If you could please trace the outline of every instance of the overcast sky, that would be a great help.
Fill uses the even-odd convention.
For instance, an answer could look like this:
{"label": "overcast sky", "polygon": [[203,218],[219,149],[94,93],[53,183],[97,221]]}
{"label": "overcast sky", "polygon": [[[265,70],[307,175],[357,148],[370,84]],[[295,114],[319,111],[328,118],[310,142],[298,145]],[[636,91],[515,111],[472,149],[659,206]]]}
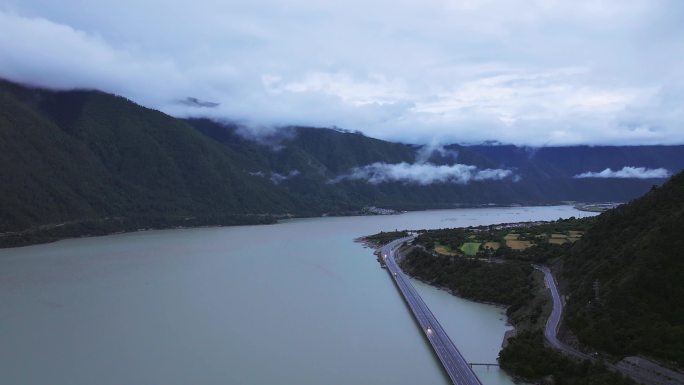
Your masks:
{"label": "overcast sky", "polygon": [[[87,87],[120,94],[148,107],[157,108],[177,116],[203,115],[234,120],[259,128],[292,124],[342,127],[385,139],[418,143],[451,142],[471,143],[489,140],[528,145],[684,143],[684,0],[466,0],[456,1],[356,0],[334,1],[270,0],[229,1],[223,0],[121,0],[105,2],[90,0],[0,0],[0,77],[55,88]],[[197,108],[178,103],[188,96],[221,104],[216,108]]]}

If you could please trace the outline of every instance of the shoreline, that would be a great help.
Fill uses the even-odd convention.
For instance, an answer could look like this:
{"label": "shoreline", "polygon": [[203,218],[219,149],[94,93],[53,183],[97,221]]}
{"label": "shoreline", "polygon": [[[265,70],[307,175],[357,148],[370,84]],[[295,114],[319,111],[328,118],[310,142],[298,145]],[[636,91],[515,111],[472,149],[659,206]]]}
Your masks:
{"label": "shoreline", "polygon": [[[506,317],[505,325],[511,328],[504,332],[500,346],[499,353],[506,345],[509,338],[517,335],[518,329],[511,321],[510,317],[506,313],[507,308],[510,306],[496,302],[479,300],[459,295],[457,291],[449,289],[448,287],[435,284],[409,274],[402,269],[406,275],[415,280],[430,286],[438,290],[442,290],[455,297],[475,303],[493,306],[504,310],[504,314]],[[362,237],[355,239],[355,241],[363,244],[372,246],[376,245],[375,243]],[[506,370],[500,369],[510,376],[515,379],[514,375],[505,371]],[[404,257],[399,249],[397,253],[400,258]],[[373,254],[378,255],[377,249]],[[399,266],[401,269],[401,265],[399,262]]]}
{"label": "shoreline", "polygon": [[[173,218],[140,218],[108,217],[76,221],[68,221],[61,223],[44,224],[13,231],[9,230],[0,232],[0,249],[20,247],[56,242],[60,240],[102,236],[142,231],[184,229],[214,227],[245,226],[257,225],[276,224],[286,220],[298,219],[334,217],[361,217],[372,216],[401,215],[406,213],[436,210],[446,210],[500,208],[546,207],[557,206],[573,206],[567,202],[529,202],[521,204],[517,203],[485,204],[463,204],[441,205],[416,209],[400,210],[392,214],[379,214],[355,212],[323,213],[316,215],[268,214],[231,214],[221,218],[200,218],[192,216]],[[194,220],[197,224],[182,223]],[[130,220],[134,223],[125,223]]]}
{"label": "shoreline", "polygon": [[[475,303],[487,305],[492,306],[503,309],[505,313],[509,306],[499,303],[495,302],[478,300],[459,295],[454,291],[446,287],[434,284],[413,276],[406,273],[410,278],[430,286],[439,290],[441,290],[461,299],[469,301]],[[515,326],[511,321],[510,317],[506,314],[506,320],[505,325],[511,328],[507,330],[504,333],[501,344],[501,348],[505,347],[509,338],[516,336],[518,331]],[[509,375],[513,376],[512,374],[508,373]]]}

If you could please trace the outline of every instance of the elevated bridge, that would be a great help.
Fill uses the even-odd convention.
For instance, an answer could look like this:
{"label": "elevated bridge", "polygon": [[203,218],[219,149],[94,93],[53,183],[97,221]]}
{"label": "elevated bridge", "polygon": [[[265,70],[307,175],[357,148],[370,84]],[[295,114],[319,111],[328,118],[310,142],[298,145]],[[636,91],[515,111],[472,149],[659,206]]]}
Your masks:
{"label": "elevated bridge", "polygon": [[380,256],[384,261],[389,273],[432,347],[454,385],[483,385],[473,371],[471,366],[464,358],[417,292],[407,276],[401,270],[395,260],[396,249],[403,243],[411,239],[411,236],[393,241],[382,247]]}

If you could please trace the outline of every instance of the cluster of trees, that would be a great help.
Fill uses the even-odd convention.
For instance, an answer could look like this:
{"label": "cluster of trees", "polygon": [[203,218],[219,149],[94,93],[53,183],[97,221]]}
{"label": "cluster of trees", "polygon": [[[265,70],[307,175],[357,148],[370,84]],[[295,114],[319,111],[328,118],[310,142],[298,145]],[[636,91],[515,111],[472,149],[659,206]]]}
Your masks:
{"label": "cluster of trees", "polygon": [[173,228],[177,227],[220,226],[251,224],[274,224],[278,217],[267,215],[237,215],[224,215],[206,216],[201,218],[164,216],[150,217],[110,217],[99,219],[73,221],[55,225],[46,225],[19,232],[8,232],[0,235],[0,247],[15,247],[33,244],[52,242],[60,239],[90,236],[98,236],[121,232],[127,232],[140,230]]}
{"label": "cluster of trees", "polygon": [[604,365],[593,363],[589,361],[580,362],[572,360],[555,350],[544,345],[544,338],[541,331],[525,331],[516,336],[509,339],[506,347],[500,352],[499,361],[501,368],[522,378],[529,379],[540,379],[544,383],[559,385],[634,385],[634,382],[616,373],[609,371]]}
{"label": "cluster of trees", "polygon": [[529,264],[521,263],[489,263],[471,259],[443,256],[434,256],[430,253],[420,248],[414,248],[401,259],[401,266],[404,271],[413,276],[438,286],[445,287],[463,297],[478,301],[493,302],[508,305],[523,303],[531,297],[533,285],[531,276],[533,269]]}
{"label": "cluster of trees", "polygon": [[364,239],[373,243],[377,245],[384,245],[396,239],[402,238],[408,236],[408,232],[404,231],[391,231],[389,232],[382,232],[372,235],[364,237]]}
{"label": "cluster of trees", "polygon": [[448,247],[454,250],[458,250],[463,243],[467,241],[469,236],[473,234],[473,232],[465,228],[456,228],[452,229],[421,230],[419,236],[415,239],[414,244],[421,245],[427,249],[433,250],[436,244],[440,244]]}
{"label": "cluster of trees", "polygon": [[505,246],[496,251],[495,256],[501,258],[509,260],[528,261],[533,263],[542,264],[561,257],[566,254],[572,245],[568,243],[560,245],[546,242],[541,242],[523,250],[515,250]]}

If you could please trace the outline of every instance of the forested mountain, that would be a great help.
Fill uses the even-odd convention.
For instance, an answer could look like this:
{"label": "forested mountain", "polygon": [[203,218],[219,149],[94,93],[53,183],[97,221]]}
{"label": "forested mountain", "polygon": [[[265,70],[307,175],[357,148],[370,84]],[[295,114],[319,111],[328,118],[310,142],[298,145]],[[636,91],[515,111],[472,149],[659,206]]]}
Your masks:
{"label": "forested mountain", "polygon": [[[250,141],[238,134],[240,127],[230,124],[223,124],[203,119],[196,119],[187,121],[199,130],[253,161],[255,166],[267,175],[296,173],[298,177],[282,179],[282,184],[299,196],[303,194],[311,198],[326,196],[348,201],[350,205],[365,204],[406,209],[436,207],[452,207],[456,204],[508,203],[548,203],[562,201],[627,201],[645,193],[652,185],[662,183],[663,179],[599,178],[573,178],[585,172],[599,172],[608,168],[619,170],[627,166],[662,168],[675,172],[684,168],[684,146],[594,147],[583,146],[571,147],[528,148],[502,145],[480,146],[451,145],[428,153],[418,146],[387,142],[365,137],[360,134],[324,129],[292,127],[280,135],[267,138],[269,144]],[[353,169],[377,162],[388,164],[406,163],[415,164],[422,156],[425,163],[448,166],[457,163],[475,166],[479,169],[508,169],[517,177],[485,181],[471,181],[467,184],[451,183],[435,183],[420,185],[399,181],[373,184],[363,180],[343,180],[333,184],[328,183]]]}
{"label": "forested mountain", "polygon": [[[666,168],[672,172],[684,168],[684,149],[680,146],[659,146],[628,148],[585,147],[530,149],[508,146],[449,146],[428,151],[421,146],[393,143],[342,130],[301,127],[287,127],[257,136],[237,125],[201,119],[179,119],[138,105],[128,100],[98,91],[50,91],[0,80],[0,233],[51,229],[55,237],[93,232],[104,226],[106,232],[145,227],[268,222],[285,215],[300,216],[357,212],[366,205],[409,210],[474,204],[551,203],[566,200],[591,201],[624,201],[639,195],[664,179],[574,178],[579,173],[628,166]],[[427,174],[448,172],[451,179],[423,179]],[[408,180],[397,177],[396,173],[408,173]]]}
{"label": "forested mountain", "polygon": [[684,173],[680,173],[665,184],[628,204],[602,214],[595,224],[575,246],[564,260],[562,272],[570,296],[567,308],[567,324],[583,343],[619,356],[643,354],[667,361],[680,368],[684,363],[684,238]]}
{"label": "forested mountain", "polygon": [[618,170],[626,166],[635,166],[649,168],[664,168],[674,172],[683,168],[682,162],[684,158],[684,146],[591,146],[549,147],[533,148],[508,145],[497,145],[491,146],[476,145],[467,148],[494,163],[490,166],[497,167],[504,165],[518,169],[522,176],[541,176],[552,179],[571,178],[576,175],[589,171],[600,171],[608,168]]}
{"label": "forested mountain", "polygon": [[143,225],[165,219],[173,221],[190,217],[211,217],[220,222],[234,215],[303,212],[304,208],[294,199],[267,180],[244,172],[239,162],[226,148],[193,129],[184,122],[153,110],[146,109],[122,98],[94,91],[56,92],[30,89],[3,82],[0,86],[0,200],[0,231],[22,230],[30,226],[115,217],[138,218]]}

